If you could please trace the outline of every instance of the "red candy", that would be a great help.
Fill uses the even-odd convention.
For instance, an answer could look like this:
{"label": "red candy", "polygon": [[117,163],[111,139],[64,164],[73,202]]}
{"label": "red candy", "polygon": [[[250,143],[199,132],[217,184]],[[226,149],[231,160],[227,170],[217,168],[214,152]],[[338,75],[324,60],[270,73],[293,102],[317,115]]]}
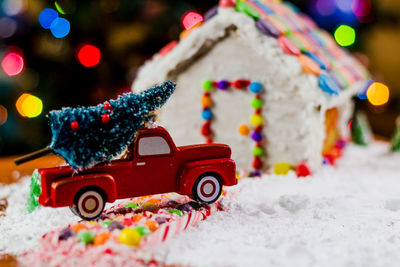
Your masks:
{"label": "red candy", "polygon": [[281,48],[285,53],[298,56],[299,54],[300,56],[301,52],[299,48],[288,38],[285,36],[280,36],[278,39],[278,43]]}
{"label": "red candy", "polygon": [[169,43],[160,50],[158,54],[162,56],[164,56],[170,52],[178,43],[177,41],[173,41]]}
{"label": "red candy", "polygon": [[234,7],[236,5],[234,0],[220,0],[219,2],[219,6],[222,7]]}
{"label": "red candy", "polygon": [[208,136],[211,134],[211,129],[210,125],[211,126],[209,121],[208,121],[204,123],[201,130],[202,135],[207,137]]}
{"label": "red candy", "polygon": [[237,80],[232,83],[232,84],[235,89],[242,89],[248,87],[250,85],[250,81],[246,80]]}
{"label": "red candy", "polygon": [[309,166],[305,163],[301,163],[297,166],[296,171],[297,177],[305,177],[311,175],[311,172]]}
{"label": "red candy", "polygon": [[71,129],[74,131],[78,130],[79,128],[79,123],[76,121],[72,121],[70,125]]}
{"label": "red candy", "polygon": [[262,161],[261,161],[260,157],[254,157],[253,164],[252,164],[254,169],[261,169],[262,165]]}
{"label": "red candy", "polygon": [[107,124],[109,122],[110,118],[109,114],[106,113],[102,115],[101,120],[102,118],[102,123],[105,124]]}

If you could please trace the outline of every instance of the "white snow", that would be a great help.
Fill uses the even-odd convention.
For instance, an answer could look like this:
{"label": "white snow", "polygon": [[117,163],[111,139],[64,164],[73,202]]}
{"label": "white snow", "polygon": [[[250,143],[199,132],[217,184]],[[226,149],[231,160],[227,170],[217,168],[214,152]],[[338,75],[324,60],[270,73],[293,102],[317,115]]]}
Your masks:
{"label": "white snow", "polygon": [[[368,148],[357,147],[352,145],[347,148],[344,157],[338,161],[338,167],[324,167],[311,177],[298,179],[293,172],[286,176],[265,175],[262,179],[253,178],[245,179],[237,186],[231,189],[236,193],[231,200],[224,202],[229,211],[216,213],[195,227],[182,233],[176,238],[154,248],[155,258],[166,264],[174,264],[194,266],[352,266],[398,266],[400,261],[400,154],[390,154],[388,144],[375,143]],[[29,215],[23,212],[29,181],[25,179],[22,183],[0,188],[0,198],[8,194],[9,206],[6,217],[0,218],[0,253],[21,253],[36,246],[41,235],[53,229],[61,227],[78,220],[68,209],[40,209]]]}

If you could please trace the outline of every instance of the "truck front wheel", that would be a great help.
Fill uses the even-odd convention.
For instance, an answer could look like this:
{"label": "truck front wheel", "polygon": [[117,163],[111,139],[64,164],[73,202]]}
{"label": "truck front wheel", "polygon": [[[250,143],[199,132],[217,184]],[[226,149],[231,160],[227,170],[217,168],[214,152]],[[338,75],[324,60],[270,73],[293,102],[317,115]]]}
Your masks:
{"label": "truck front wheel", "polygon": [[92,189],[88,189],[82,191],[78,193],[75,199],[75,204],[73,208],[76,210],[78,216],[85,220],[91,220],[96,218],[100,216],[104,209],[105,204],[105,200],[102,194],[98,190]]}
{"label": "truck front wheel", "polygon": [[216,175],[212,174],[205,174],[207,175],[200,176],[196,181],[193,187],[193,195],[194,199],[200,202],[209,204],[214,202],[217,201],[222,191],[222,185],[219,178]]}

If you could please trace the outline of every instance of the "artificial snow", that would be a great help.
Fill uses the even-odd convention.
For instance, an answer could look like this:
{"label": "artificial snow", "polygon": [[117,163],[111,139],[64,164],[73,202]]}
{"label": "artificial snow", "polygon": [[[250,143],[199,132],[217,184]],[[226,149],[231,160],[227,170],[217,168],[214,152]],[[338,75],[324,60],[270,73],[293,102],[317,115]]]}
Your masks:
{"label": "artificial snow", "polygon": [[[365,266],[398,266],[400,261],[400,153],[390,154],[388,145],[383,143],[374,143],[368,149],[351,145],[346,149],[344,157],[338,161],[337,167],[325,166],[311,177],[297,178],[292,171],[286,176],[266,175],[261,178],[247,178],[228,190],[234,192],[233,198],[224,202],[229,211],[215,213],[197,226],[187,230],[174,239],[151,249],[154,258],[167,265],[212,266]],[[19,254],[36,247],[42,234],[78,221],[78,217],[71,214],[68,208],[41,208],[29,214],[23,211],[30,182],[26,179],[20,183],[0,188],[0,197],[8,196],[9,206],[4,217],[0,217],[0,253]],[[121,244],[121,250],[127,247]]]}

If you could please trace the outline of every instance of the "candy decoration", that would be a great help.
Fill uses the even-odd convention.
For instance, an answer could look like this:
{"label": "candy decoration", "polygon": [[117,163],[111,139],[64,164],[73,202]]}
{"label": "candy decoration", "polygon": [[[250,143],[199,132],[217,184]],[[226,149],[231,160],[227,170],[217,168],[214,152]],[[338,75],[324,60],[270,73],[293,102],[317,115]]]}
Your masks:
{"label": "candy decoration", "polygon": [[212,103],[212,101],[210,97],[208,96],[203,96],[201,100],[201,105],[202,103],[203,108],[207,108],[211,107]]}
{"label": "candy decoration", "polygon": [[278,43],[281,48],[285,53],[297,56],[299,56],[301,53],[300,49],[288,38],[285,36],[281,36],[279,37],[278,38]]}
{"label": "candy decoration", "polygon": [[179,216],[183,216],[183,215],[182,211],[181,211],[177,209],[173,209],[169,210],[169,213],[175,214]]}
{"label": "candy decoration", "polygon": [[262,84],[259,82],[252,82],[249,86],[250,93],[251,92],[255,94],[257,94],[261,92],[262,88]]}
{"label": "candy decoration", "polygon": [[253,165],[253,168],[257,170],[262,168],[262,162],[260,158],[261,157],[254,157],[252,167]]}
{"label": "candy decoration", "polygon": [[251,106],[255,109],[260,109],[262,106],[263,105],[263,101],[262,100],[258,98],[254,98],[251,103]]}
{"label": "candy decoration", "polygon": [[59,234],[58,240],[62,241],[65,240],[69,239],[71,237],[75,236],[75,233],[71,228],[67,227],[69,228],[64,228]]}
{"label": "candy decoration", "polygon": [[232,84],[235,89],[242,89],[249,86],[250,82],[251,81],[246,80],[242,80],[241,79],[234,81]]}
{"label": "candy decoration", "polygon": [[108,225],[108,229],[111,233],[114,230],[121,230],[125,228],[125,226],[119,222],[117,221],[113,221]]}
{"label": "candy decoration", "polygon": [[111,111],[112,109],[111,105],[109,104],[111,103],[106,102],[103,106],[103,108],[107,111]]}
{"label": "candy decoration", "polygon": [[321,69],[326,70],[327,70],[327,66],[324,63],[319,57],[312,53],[308,52],[306,52],[305,55],[306,55],[313,60],[319,65]]}
{"label": "candy decoration", "polygon": [[41,177],[38,171],[38,169],[35,169],[31,177],[30,190],[29,194],[27,199],[26,206],[28,213],[32,212],[40,205],[38,201],[39,197],[41,193]]}
{"label": "candy decoration", "polygon": [[297,177],[305,177],[311,175],[311,172],[309,167],[307,163],[300,163],[296,168],[296,173]]}
{"label": "candy decoration", "polygon": [[258,146],[254,147],[253,151],[253,155],[256,156],[260,157],[261,156],[264,154],[264,151],[262,147],[256,147]]}
{"label": "candy decoration", "polygon": [[110,115],[106,113],[102,115],[101,119],[103,124],[107,124],[110,120]]}
{"label": "candy decoration", "polygon": [[320,75],[321,71],[321,69],[319,65],[313,60],[309,57],[305,55],[300,55],[298,58],[299,61],[302,66],[303,71],[306,73],[316,75],[316,76]]}
{"label": "candy decoration", "polygon": [[327,74],[321,74],[319,77],[319,85],[322,90],[327,93],[331,95],[338,95],[340,89],[334,80]]}
{"label": "candy decoration", "polygon": [[203,125],[201,129],[201,134],[206,137],[209,137],[211,134],[211,126],[210,121],[206,121]]}
{"label": "candy decoration", "polygon": [[219,2],[219,6],[224,8],[233,7],[236,5],[235,2],[235,0],[220,0]]}
{"label": "candy decoration", "polygon": [[70,124],[70,126],[73,131],[77,131],[79,128],[79,123],[76,121],[72,121]]}
{"label": "candy decoration", "polygon": [[286,175],[291,169],[291,165],[287,163],[278,163],[274,165],[273,170],[274,174],[279,175]]}
{"label": "candy decoration", "polygon": [[243,1],[238,0],[236,4],[236,9],[239,13],[240,12],[244,13],[256,20],[260,18],[260,14],[257,9],[254,8],[254,7],[247,3]]}
{"label": "candy decoration", "polygon": [[242,126],[241,124],[238,130],[241,135],[246,136],[250,133],[250,129],[246,124],[242,124]]}
{"label": "candy decoration", "polygon": [[148,222],[147,220],[145,224],[149,229],[149,230],[153,232],[157,230],[157,228],[158,230],[160,226],[158,222],[154,220],[148,220]]}
{"label": "candy decoration", "polygon": [[280,36],[280,32],[269,22],[264,19],[260,19],[256,21],[256,26],[263,34],[271,36],[276,38],[276,37]]}
{"label": "candy decoration", "polygon": [[226,81],[226,80],[222,80],[218,82],[216,86],[217,86],[218,89],[225,90],[229,87],[229,82]]}
{"label": "candy decoration", "polygon": [[258,126],[262,125],[263,124],[263,120],[262,116],[258,114],[255,114],[251,116],[251,124],[257,127]]}
{"label": "candy decoration", "polygon": [[93,233],[89,231],[80,231],[77,236],[78,236],[79,241],[85,243],[85,245],[93,244],[94,242],[94,237],[95,237]]}
{"label": "candy decoration", "polygon": [[214,7],[207,11],[204,15],[204,20],[207,21],[213,17],[218,14],[218,6],[214,6]]}
{"label": "candy decoration", "polygon": [[111,237],[111,233],[107,232],[102,232],[104,233],[101,233],[95,236],[93,244],[96,245],[96,246],[105,244],[110,238]]}
{"label": "candy decoration", "polygon": [[130,228],[124,228],[121,232],[118,238],[119,242],[126,245],[131,246],[137,246],[139,245],[141,240],[141,236],[139,232],[137,230]]}
{"label": "candy decoration", "polygon": [[72,225],[71,228],[75,233],[78,233],[82,230],[86,230],[88,229],[87,226],[81,223],[79,223]]}
{"label": "candy decoration", "polygon": [[129,208],[130,208],[134,209],[138,207],[139,206],[135,203],[130,203],[128,204],[124,207]]}
{"label": "candy decoration", "polygon": [[175,46],[179,44],[178,43],[177,41],[173,41],[169,43],[162,48],[158,53],[160,56],[164,56],[168,54],[171,50],[172,51]]}
{"label": "candy decoration", "polygon": [[210,80],[205,80],[202,85],[204,90],[204,91],[209,92],[212,90],[213,86],[213,82]]}
{"label": "candy decoration", "polygon": [[204,120],[211,120],[211,119],[213,115],[210,109],[205,109],[202,111],[202,115],[201,115]]}
{"label": "candy decoration", "polygon": [[146,236],[151,234],[151,232],[148,227],[144,226],[138,226],[140,227],[136,227],[135,229],[140,235],[141,236]]}

